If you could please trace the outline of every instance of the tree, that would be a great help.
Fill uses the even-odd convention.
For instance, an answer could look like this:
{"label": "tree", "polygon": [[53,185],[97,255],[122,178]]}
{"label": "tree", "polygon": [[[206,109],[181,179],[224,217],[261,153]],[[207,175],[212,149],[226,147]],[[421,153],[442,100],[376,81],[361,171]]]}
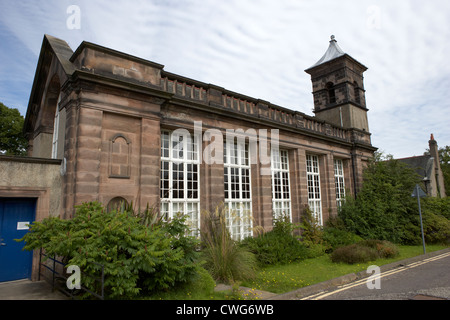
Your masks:
{"label": "tree", "polygon": [[13,108],[9,108],[0,102],[0,153],[3,153],[7,155],[26,155],[26,151],[28,142],[23,133],[24,118],[17,109]]}
{"label": "tree", "polygon": [[355,200],[349,197],[341,208],[339,215],[344,222],[348,230],[366,239],[373,239],[386,240],[397,243],[412,244],[418,241],[420,231],[417,210],[417,202],[411,197],[411,193],[416,183],[420,183],[420,178],[411,168],[389,156],[385,157],[377,153],[364,171],[364,179],[363,186]]}
{"label": "tree", "polygon": [[450,146],[446,146],[438,150],[441,168],[443,174],[444,180],[444,185],[446,190],[446,194],[450,192]]}

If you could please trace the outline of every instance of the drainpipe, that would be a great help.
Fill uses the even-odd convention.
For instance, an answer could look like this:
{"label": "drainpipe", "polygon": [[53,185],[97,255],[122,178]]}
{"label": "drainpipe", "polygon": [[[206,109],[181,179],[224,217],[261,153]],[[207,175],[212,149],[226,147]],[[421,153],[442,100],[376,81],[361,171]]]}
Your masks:
{"label": "drainpipe", "polygon": [[357,155],[356,153],[355,146],[353,145],[351,154],[352,170],[353,184],[354,196],[356,199],[357,191],[357,182],[356,165]]}

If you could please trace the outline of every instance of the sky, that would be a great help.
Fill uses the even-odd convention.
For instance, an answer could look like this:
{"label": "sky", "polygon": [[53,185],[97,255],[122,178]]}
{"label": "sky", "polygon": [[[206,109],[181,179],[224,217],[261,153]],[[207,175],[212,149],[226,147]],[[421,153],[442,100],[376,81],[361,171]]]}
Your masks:
{"label": "sky", "polygon": [[384,153],[400,158],[423,154],[432,132],[440,147],[450,145],[450,64],[448,56],[450,52],[450,0],[417,1],[413,0],[340,0],[226,0],[113,0],[44,0],[40,1],[18,0],[0,0],[0,102],[17,109],[25,116],[44,33],[66,40],[74,52],[82,41],[88,41],[164,65],[166,71],[215,85],[278,105],[312,115],[313,103],[311,78],[303,71],[316,63],[328,48],[330,36],[334,34],[341,49],[367,67],[364,77],[369,124],[373,145]]}

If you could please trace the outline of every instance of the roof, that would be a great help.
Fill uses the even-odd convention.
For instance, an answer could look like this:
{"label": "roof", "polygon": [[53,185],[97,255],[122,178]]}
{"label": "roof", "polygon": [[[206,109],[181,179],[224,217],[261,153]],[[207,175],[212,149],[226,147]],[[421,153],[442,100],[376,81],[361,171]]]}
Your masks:
{"label": "roof", "polygon": [[324,63],[335,59],[346,54],[344,52],[338,45],[334,35],[332,35],[331,38],[329,46],[327,50],[320,60],[315,63],[312,67],[314,67]]}
{"label": "roof", "polygon": [[401,162],[406,164],[415,170],[420,176],[429,180],[431,179],[431,174],[432,176],[433,170],[434,158],[428,155],[425,155],[421,156],[417,156],[399,159],[395,159]]}
{"label": "roof", "polygon": [[68,76],[76,70],[69,59],[73,53],[72,50],[66,42],[62,40],[49,35],[45,34],[43,40],[36,70],[31,92],[24,124],[24,133],[29,132],[30,120],[32,116],[33,104],[38,104],[42,96],[42,92],[44,91],[44,84],[39,83],[41,78],[45,78],[48,73],[49,66],[52,58],[52,54],[54,54],[63,68],[64,72]]}
{"label": "roof", "polygon": [[52,36],[46,34],[44,37],[47,41],[61,64],[63,68],[65,73],[68,75],[72,74],[76,70],[72,64],[69,60],[73,54],[73,51],[65,41]]}
{"label": "roof", "polygon": [[318,66],[341,57],[346,56],[348,57],[359,64],[365,69],[367,70],[367,68],[342,50],[339,45],[338,45],[334,35],[331,35],[331,39],[329,42],[329,46],[326,52],[325,53],[314,65],[304,71],[307,71]]}

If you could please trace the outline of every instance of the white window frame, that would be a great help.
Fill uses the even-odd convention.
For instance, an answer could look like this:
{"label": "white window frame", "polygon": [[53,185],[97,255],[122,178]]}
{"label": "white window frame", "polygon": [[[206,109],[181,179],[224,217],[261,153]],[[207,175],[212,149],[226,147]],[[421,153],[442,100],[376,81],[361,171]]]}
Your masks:
{"label": "white window frame", "polygon": [[308,204],[313,216],[316,220],[316,221],[321,227],[323,224],[322,208],[321,197],[320,180],[319,157],[316,155],[311,155],[306,155],[307,179],[307,186],[308,200]]}
{"label": "white window frame", "polygon": [[60,94],[57,101],[55,114],[54,121],[53,131],[52,142],[52,149],[51,158],[53,159],[57,159],[58,155],[58,147],[59,133],[60,117],[59,106],[61,99],[61,94]]}
{"label": "white window frame", "polygon": [[334,166],[335,184],[336,196],[337,208],[339,209],[345,199],[345,184],[344,171],[343,160],[339,159],[334,159]]}
{"label": "white window frame", "polygon": [[[188,137],[178,134],[173,131],[161,130],[161,165],[160,188],[160,199],[161,203],[160,212],[163,219],[172,219],[178,212],[187,216],[186,221],[191,230],[191,235],[195,236],[199,236],[200,226],[200,164],[199,149],[200,137],[191,135]],[[183,178],[177,179],[178,174]]]}
{"label": "white window frame", "polygon": [[271,156],[272,190],[272,208],[274,220],[282,219],[284,217],[288,217],[290,222],[292,222],[291,199],[290,191],[289,158],[288,150],[278,149],[271,149]]}
{"label": "white window frame", "polygon": [[230,231],[232,238],[236,240],[241,240],[252,235],[253,222],[252,215],[251,175],[251,171],[249,151],[249,146],[245,143],[232,141],[234,142],[224,142],[224,190],[225,206],[227,207],[226,218],[226,224]]}

